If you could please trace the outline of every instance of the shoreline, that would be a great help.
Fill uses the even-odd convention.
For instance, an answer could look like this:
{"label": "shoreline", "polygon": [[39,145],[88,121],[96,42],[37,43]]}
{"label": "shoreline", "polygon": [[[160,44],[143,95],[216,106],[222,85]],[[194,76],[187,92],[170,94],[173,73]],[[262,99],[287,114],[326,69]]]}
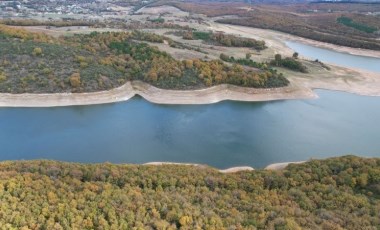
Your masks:
{"label": "shoreline", "polygon": [[287,162],[275,163],[268,165],[263,169],[266,170],[274,170],[272,171],[282,170],[286,168],[289,164],[302,164],[308,162],[306,161],[297,161],[293,162]]}
{"label": "shoreline", "polygon": [[230,29],[232,33],[237,32],[241,32],[254,31],[258,32],[257,38],[260,39],[260,34],[267,34],[271,37],[279,40],[286,41],[288,40],[302,43],[308,45],[314,46],[320,48],[328,49],[334,51],[354,55],[367,57],[380,58],[380,50],[374,50],[358,48],[351,47],[347,46],[343,46],[325,42],[315,40],[286,33],[270,29],[265,29],[253,27],[238,25],[230,24],[226,24],[213,21],[213,25],[209,26],[213,31],[217,30]]}
{"label": "shoreline", "polygon": [[[262,168],[259,169],[262,170],[270,170],[275,171],[284,170],[288,165],[293,164],[301,164],[309,162],[307,161],[295,161],[291,162],[283,162],[270,164]],[[164,165],[176,165],[189,166],[200,167],[204,166],[207,167],[211,167],[209,166],[204,164],[190,163],[167,162],[147,162],[140,165],[166,166]],[[232,167],[225,169],[220,169],[216,168],[219,172],[224,173],[233,173],[243,171],[252,171],[257,170],[249,166],[235,166],[237,167]]]}
{"label": "shoreline", "polygon": [[[130,81],[119,87],[105,91],[81,93],[44,93],[40,94],[28,93],[18,94],[0,93],[0,108],[5,107],[13,108],[56,107],[106,104],[127,101],[137,95],[141,96],[147,101],[155,104],[178,105],[204,105],[216,103],[223,101],[254,102],[276,101],[278,100],[315,99],[319,96],[313,91],[319,89],[350,93],[362,96],[372,96],[376,97],[380,96],[380,88],[377,87],[377,83],[369,85],[365,84],[347,85],[340,82],[335,82],[336,84],[313,81],[306,81],[304,79],[293,76],[288,79],[291,85],[280,88],[250,88],[224,84],[201,89],[191,90],[180,90],[162,89],[140,81]],[[364,83],[374,80],[377,74],[360,70],[350,69],[364,76]]]}
{"label": "shoreline", "polygon": [[[276,163],[270,164],[262,168],[259,169],[262,170],[268,170],[275,171],[284,170],[288,165],[293,164],[302,164],[308,162],[306,161],[295,161],[293,162],[286,162]],[[167,162],[147,162],[140,165],[164,166],[167,165],[178,165],[185,166],[204,167],[211,167],[209,166],[204,164],[190,163]],[[254,171],[255,169],[249,166],[238,166],[234,167],[231,167],[226,169],[222,169],[214,168],[217,170],[221,173],[234,173],[244,171]]]}
{"label": "shoreline", "polygon": [[28,93],[18,94],[0,93],[0,107],[17,108],[59,107],[68,106],[94,105],[114,103],[126,101],[138,95],[150,103],[172,105],[204,105],[217,103],[223,101],[252,102],[259,102],[283,100],[308,99],[315,99],[319,96],[313,91],[319,89],[350,93],[362,96],[380,96],[380,89],[359,88],[348,88],[343,85],[317,84],[310,84],[300,81],[296,79],[288,79],[292,82],[287,87],[266,89],[260,88],[249,88],[225,84],[214,86],[208,88],[192,90],[178,90],[162,89],[140,81],[130,81],[120,87],[105,91],[82,93],[58,93],[38,94]]}
{"label": "shoreline", "polygon": [[253,102],[278,100],[293,99],[299,99],[316,98],[317,96],[311,89],[296,87],[291,85],[286,87],[280,88],[263,89],[249,88],[223,84],[203,89],[193,90],[170,90],[157,88],[149,84],[139,81],[131,81],[121,86],[107,91],[103,91],[86,93],[66,93],[36,94],[30,93],[18,94],[0,93],[0,107],[53,107],[64,106],[87,105],[102,104],[126,101],[137,95],[139,95],[149,102],[159,104],[185,105],[196,104],[211,104],[227,100]]}
{"label": "shoreline", "polygon": [[[150,162],[146,163],[140,164],[143,165],[162,166],[169,165],[177,165],[185,166],[204,167],[211,167],[209,166],[204,164],[188,163],[169,162]],[[236,166],[238,167],[233,167],[225,169],[220,169],[214,168],[217,170],[221,173],[233,173],[243,171],[254,171],[255,169],[249,166]]]}

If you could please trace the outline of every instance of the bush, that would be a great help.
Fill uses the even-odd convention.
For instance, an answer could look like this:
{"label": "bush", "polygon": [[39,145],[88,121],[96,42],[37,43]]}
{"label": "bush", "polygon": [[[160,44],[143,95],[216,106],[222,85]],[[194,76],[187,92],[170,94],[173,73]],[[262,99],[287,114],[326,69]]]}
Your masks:
{"label": "bush", "polygon": [[42,55],[42,49],[40,47],[36,47],[35,49],[34,47],[33,54],[34,56],[38,56]]}
{"label": "bush", "polygon": [[80,74],[78,73],[74,73],[70,76],[69,81],[71,86],[74,87],[79,87],[81,85],[81,81]]}

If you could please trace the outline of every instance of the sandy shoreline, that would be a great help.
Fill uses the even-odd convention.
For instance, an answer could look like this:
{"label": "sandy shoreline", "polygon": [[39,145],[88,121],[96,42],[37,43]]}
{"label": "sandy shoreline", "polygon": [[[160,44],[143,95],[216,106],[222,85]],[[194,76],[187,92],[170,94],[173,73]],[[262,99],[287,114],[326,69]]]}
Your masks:
{"label": "sandy shoreline", "polygon": [[[145,165],[152,165],[156,166],[173,165],[179,165],[190,166],[199,167],[206,166],[207,168],[207,165],[197,164],[189,163],[185,163],[167,162],[150,162],[142,164]],[[219,169],[217,170],[221,173],[233,173],[243,171],[253,171],[254,169],[254,168],[247,166],[241,166],[237,167],[233,167],[225,169]]]}
{"label": "sandy shoreline", "polygon": [[[173,165],[177,165],[192,166],[199,167],[206,166],[206,165],[190,163],[186,163],[168,162],[150,162],[142,164],[145,165],[152,165],[156,166]],[[253,171],[254,169],[254,168],[247,166],[241,166],[237,167],[233,167],[225,169],[218,169],[219,172],[224,173],[233,173],[243,171]]]}
{"label": "sandy shoreline", "polygon": [[[277,163],[271,164],[263,168],[265,170],[282,170],[286,168],[289,164],[301,164],[307,162],[305,161],[299,161],[295,162],[287,162]],[[162,166],[167,165],[179,165],[190,166],[199,167],[206,166],[201,164],[187,163],[167,162],[149,162],[142,165],[146,165]],[[233,173],[243,171],[251,171],[255,170],[255,169],[249,166],[240,166],[236,167],[233,167],[225,169],[218,169],[219,172],[224,173]]]}
{"label": "sandy shoreline", "polygon": [[301,164],[307,162],[305,161],[298,161],[296,162],[287,162],[277,163],[271,164],[265,167],[264,169],[267,170],[282,170],[286,168],[289,164]]}
{"label": "sandy shoreline", "polygon": [[208,104],[215,103],[226,100],[245,101],[264,101],[288,99],[313,98],[317,96],[310,90],[292,86],[274,89],[257,89],[240,87],[229,85],[220,85],[204,89],[194,90],[170,90],[160,89],[140,81],[128,82],[122,86],[111,90],[88,93],[67,93],[45,94],[8,94],[4,93],[0,94],[0,107],[44,107],[65,106],[80,105],[103,104],[124,101],[128,100],[136,95],[140,95],[149,102],[160,104]]}

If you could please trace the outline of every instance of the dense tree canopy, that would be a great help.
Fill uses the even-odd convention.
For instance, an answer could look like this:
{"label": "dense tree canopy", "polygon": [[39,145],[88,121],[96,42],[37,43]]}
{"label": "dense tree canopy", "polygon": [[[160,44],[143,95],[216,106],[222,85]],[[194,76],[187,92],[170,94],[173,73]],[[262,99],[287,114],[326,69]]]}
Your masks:
{"label": "dense tree canopy", "polygon": [[0,163],[0,228],[5,229],[177,229],[354,229],[380,229],[380,159],[366,159],[349,156],[324,160],[313,160],[305,164],[288,166],[285,170],[279,171],[258,170],[224,174],[205,166],[189,166],[171,165],[159,166],[65,163],[50,161],[24,161]]}

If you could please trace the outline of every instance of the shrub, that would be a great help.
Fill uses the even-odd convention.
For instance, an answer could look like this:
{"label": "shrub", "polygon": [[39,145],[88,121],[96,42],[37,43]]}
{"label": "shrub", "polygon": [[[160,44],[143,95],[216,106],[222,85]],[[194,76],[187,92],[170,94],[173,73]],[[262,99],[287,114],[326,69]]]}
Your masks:
{"label": "shrub", "polygon": [[7,80],[7,76],[3,73],[0,73],[0,83],[6,81]]}
{"label": "shrub", "polygon": [[42,55],[43,52],[41,48],[40,47],[36,47],[35,49],[34,47],[33,54],[34,56],[38,56]]}
{"label": "shrub", "polygon": [[79,87],[81,85],[81,81],[80,74],[78,73],[74,73],[70,76],[69,81],[71,86],[74,87]]}

